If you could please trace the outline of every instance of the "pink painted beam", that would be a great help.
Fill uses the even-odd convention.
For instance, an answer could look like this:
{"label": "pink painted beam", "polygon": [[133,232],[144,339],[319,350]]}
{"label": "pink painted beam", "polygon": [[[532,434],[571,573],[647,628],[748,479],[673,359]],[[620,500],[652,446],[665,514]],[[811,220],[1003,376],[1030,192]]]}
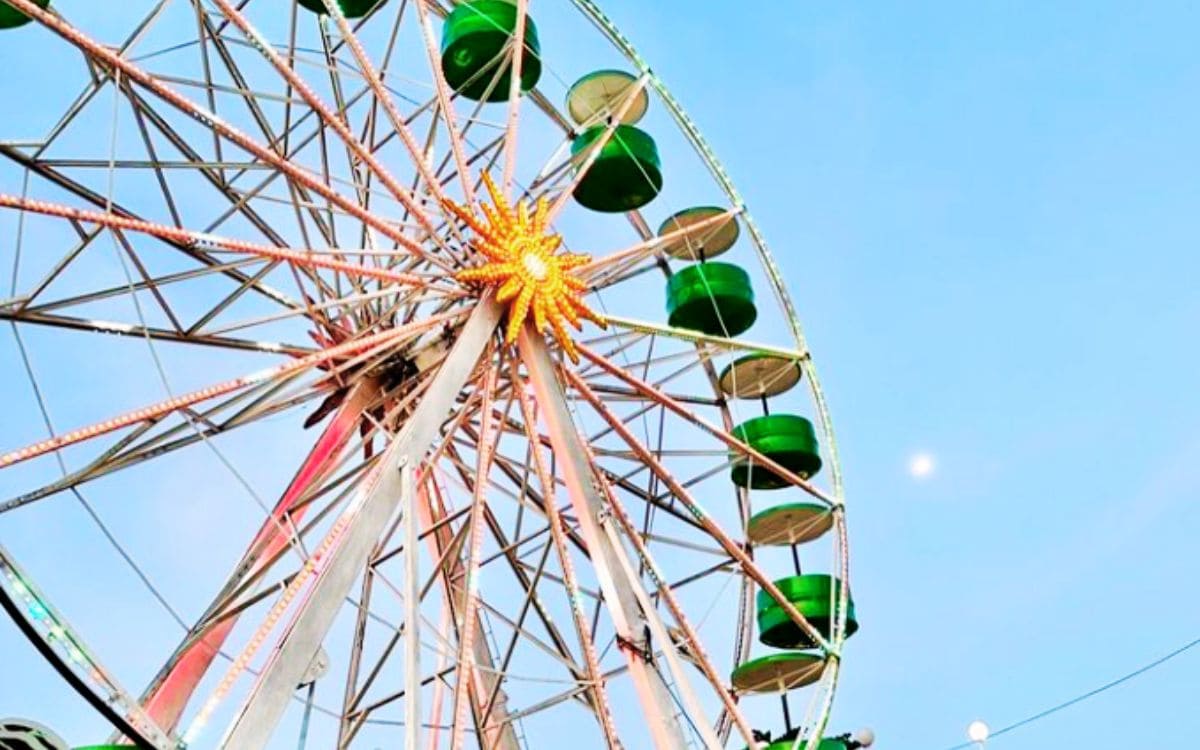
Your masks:
{"label": "pink painted beam", "polygon": [[288,362],[156,403],[83,428],[76,429],[4,454],[0,455],[0,469],[148,420],[159,419],[188,406],[253,385],[290,375],[341,357],[364,353],[435,327],[462,315],[462,310],[436,316],[403,327],[385,330],[375,334],[340,344]]}
{"label": "pink painted beam", "polygon": [[404,273],[347,262],[301,250],[282,248],[222,237],[114,214],[80,209],[61,204],[4,194],[0,194],[0,208],[9,208],[122,230],[134,231],[186,245],[206,245],[233,252],[253,255],[267,259],[284,261],[305,267],[326,269],[361,277],[366,277],[403,284],[423,287],[431,285],[431,279],[417,274]]}
{"label": "pink painted beam", "polygon": [[662,676],[653,664],[648,662],[637,644],[643,639],[639,607],[631,588],[642,584],[624,576],[618,556],[626,554],[612,530],[602,519],[604,504],[594,484],[595,467],[578,446],[584,442],[574,425],[544,339],[535,332],[532,324],[526,324],[518,339],[518,347],[529,374],[529,378],[566,487],[582,532],[587,542],[592,565],[615,629],[626,645],[621,648],[645,719],[644,725],[654,747],[660,750],[669,750],[686,745],[682,728],[676,719],[674,704]]}
{"label": "pink painted beam", "polygon": [[10,5],[38,22],[114,73],[142,86],[162,100],[284,174],[291,180],[305,187],[393,241],[415,256],[451,270],[442,262],[429,256],[422,244],[410,237],[396,225],[373,213],[355,201],[340,194],[316,176],[251,137],[164,83],[113,49],[95,40],[57,15],[41,8],[29,0],[4,0]]}
{"label": "pink painted beam", "polygon": [[682,502],[705,529],[738,564],[746,574],[758,584],[784,611],[793,622],[821,649],[827,653],[834,653],[831,645],[819,631],[808,621],[747,553],[744,548],[726,533],[674,476],[633,433],[591,390],[579,375],[568,368],[562,368],[565,378],[605,420],[647,467],[665,483],[675,498]]}
{"label": "pink painted beam", "polygon": [[[250,566],[245,575],[250,577],[259,572],[288,544],[292,526],[300,521],[310,506],[293,507],[327,476],[357,429],[364,411],[369,404],[376,388],[374,383],[366,381],[354,387],[338,409],[245,553],[241,567]],[[239,617],[233,616],[218,622],[199,639],[181,652],[165,677],[152,691],[143,705],[154,720],[169,732],[174,728],[192,695],[236,624]]]}

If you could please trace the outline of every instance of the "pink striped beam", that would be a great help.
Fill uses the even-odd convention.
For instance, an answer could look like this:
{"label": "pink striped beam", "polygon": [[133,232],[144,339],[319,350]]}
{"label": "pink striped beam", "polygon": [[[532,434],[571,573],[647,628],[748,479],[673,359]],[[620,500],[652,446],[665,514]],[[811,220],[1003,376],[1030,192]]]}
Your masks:
{"label": "pink striped beam", "polygon": [[[542,490],[545,510],[550,527],[552,540],[559,557],[563,581],[569,594],[571,610],[585,658],[585,663],[598,717],[610,750],[619,750],[622,746],[617,738],[614,722],[588,618],[584,609],[566,535],[565,526],[556,501],[556,486],[542,451],[540,437],[536,432],[537,419],[533,407],[533,401],[519,375],[513,362],[511,378],[519,403],[536,471]],[[522,335],[528,335],[528,327]]]}
{"label": "pink striped beam", "polygon": [[218,116],[162,82],[114,50],[93,39],[59,16],[45,10],[29,0],[5,0],[8,4],[37,21],[97,62],[145,88],[159,98],[287,176],[380,233],[419,258],[439,266],[448,271],[453,270],[439,259],[430,257],[421,243],[409,237],[393,224],[372,213],[354,201],[342,196],[312,173],[296,165],[283,156],[260,143]]}
{"label": "pink striped beam", "polygon": [[440,201],[444,196],[441,184],[428,162],[423,148],[411,131],[397,107],[392,96],[384,86],[382,78],[354,32],[336,0],[324,0],[327,13],[335,22],[343,39],[351,50],[371,91],[384,110],[394,130],[408,151],[419,174],[425,181],[433,195]]}
{"label": "pink striped beam", "polygon": [[467,694],[468,684],[475,685],[474,640],[478,617],[480,560],[484,538],[483,512],[487,502],[487,488],[492,466],[494,417],[492,410],[492,395],[496,385],[496,369],[491,367],[484,375],[480,406],[480,421],[476,478],[468,524],[467,561],[465,571],[465,601],[463,605],[462,623],[458,630],[460,640],[457,661],[457,674],[454,686],[450,750],[461,750],[468,718],[469,704]]}
{"label": "pink striped beam", "polygon": [[430,13],[426,6],[426,0],[419,0],[415,3],[420,21],[421,30],[427,58],[433,77],[438,105],[449,131],[451,148],[458,173],[458,178],[469,206],[476,202],[475,193],[463,147],[463,139],[457,124],[457,118],[453,104],[453,94],[446,81],[441,65],[441,57],[437,40],[430,18]]}
{"label": "pink striped beam", "polygon": [[511,42],[510,82],[508,96],[508,111],[505,138],[505,158],[501,186],[502,193],[506,196],[510,195],[516,166],[519,111],[522,81],[521,80],[528,10],[528,0],[516,0],[516,22]]}
{"label": "pink striped beam", "polygon": [[254,385],[288,376],[342,357],[364,354],[441,325],[464,314],[461,310],[435,316],[403,327],[387,330],[325,349],[303,357],[153,404],[86,427],[76,429],[4,454],[0,456],[0,469],[148,420],[155,420],[200,402]]}
{"label": "pink striped beam", "polygon": [[663,481],[674,496],[684,504],[705,529],[739,565],[745,573],[777,602],[793,622],[821,649],[827,653],[833,653],[831,645],[825,638],[796,608],[747,553],[744,548],[730,537],[640,440],[633,433],[592,391],[583,379],[569,368],[560,368],[566,379],[613,429],[649,469]]}
{"label": "pink striped beam", "polygon": [[[344,120],[328,107],[305,81],[228,0],[214,0],[224,15],[232,21],[287,82],[352,152],[359,159],[374,173],[400,203],[417,218],[418,223],[432,236],[437,236],[431,220],[406,187],[397,182],[390,172],[354,134]],[[346,39],[353,40],[352,49],[359,45],[351,33]]]}
{"label": "pink striped beam", "polygon": [[[330,473],[345,447],[356,432],[372,394],[365,381],[354,387],[320,437],[247,550],[243,564],[249,566],[245,577],[253,577],[290,542],[292,525],[298,524],[308,509],[308,505],[295,506]],[[176,726],[183,711],[237,622],[238,614],[221,620],[178,655],[168,673],[152,690],[144,703],[147,713],[161,726],[170,732]]]}
{"label": "pink striped beam", "polygon": [[[266,259],[279,260],[311,268],[320,268],[357,276],[414,286],[430,286],[430,279],[416,274],[396,272],[387,269],[360,265],[305,251],[282,248],[217,236],[109,213],[80,209],[61,204],[0,193],[0,208],[9,208],[103,226],[110,229],[132,231],[191,246],[208,246],[232,252],[257,256]],[[463,294],[457,290],[444,289],[448,294]]]}

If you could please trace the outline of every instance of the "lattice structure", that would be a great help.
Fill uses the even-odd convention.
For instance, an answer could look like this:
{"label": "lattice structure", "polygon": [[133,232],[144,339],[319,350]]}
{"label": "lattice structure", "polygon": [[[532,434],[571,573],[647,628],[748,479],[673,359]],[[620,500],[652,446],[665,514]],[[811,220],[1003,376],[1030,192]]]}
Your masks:
{"label": "lattice structure", "polygon": [[21,104],[22,117],[0,119],[0,248],[9,283],[0,292],[4,388],[19,390],[0,452],[0,602],[43,657],[95,708],[110,746],[258,748],[379,746],[516,748],[566,741],[584,747],[859,747],[825,734],[847,638],[859,627],[850,593],[845,503],[829,415],[791,299],[760,232],[700,132],[630,44],[590,0],[150,0],[83,8],[30,0],[0,0],[0,43],[9,57],[38,65],[39,76],[3,78],[0,95]]}

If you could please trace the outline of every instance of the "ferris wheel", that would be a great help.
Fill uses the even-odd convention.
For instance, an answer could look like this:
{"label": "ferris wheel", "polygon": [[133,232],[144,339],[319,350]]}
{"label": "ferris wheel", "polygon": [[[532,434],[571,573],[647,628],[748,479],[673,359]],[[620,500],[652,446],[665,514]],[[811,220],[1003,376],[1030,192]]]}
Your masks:
{"label": "ferris wheel", "polygon": [[301,747],[522,748],[568,742],[577,747],[847,749],[871,744],[827,729],[847,638],[856,631],[841,477],[827,407],[786,286],[749,212],[696,126],[627,40],[592,0],[145,0],[124,3],[0,0],[0,51],[19,73],[0,78],[0,238],[3,389],[10,395],[0,442],[0,603],[33,647],[95,711],[85,721],[58,714],[0,723],[0,748],[67,748],[56,733],[97,732],[95,748]]}

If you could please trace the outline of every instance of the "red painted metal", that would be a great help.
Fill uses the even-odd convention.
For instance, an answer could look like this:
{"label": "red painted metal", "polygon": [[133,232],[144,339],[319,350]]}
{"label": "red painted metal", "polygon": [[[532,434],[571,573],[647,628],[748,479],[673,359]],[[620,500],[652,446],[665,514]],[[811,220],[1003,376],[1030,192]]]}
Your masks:
{"label": "red painted metal", "polygon": [[[309,506],[293,507],[330,472],[357,429],[363,413],[373,397],[376,386],[369,381],[354,386],[322,434],[247,550],[243,561],[251,566],[247,575],[256,574],[288,544],[292,526],[302,518]],[[165,677],[145,702],[145,708],[152,718],[168,732],[174,728],[189,700],[237,622],[237,616],[224,619],[207,631],[201,639],[185,649]]]}

